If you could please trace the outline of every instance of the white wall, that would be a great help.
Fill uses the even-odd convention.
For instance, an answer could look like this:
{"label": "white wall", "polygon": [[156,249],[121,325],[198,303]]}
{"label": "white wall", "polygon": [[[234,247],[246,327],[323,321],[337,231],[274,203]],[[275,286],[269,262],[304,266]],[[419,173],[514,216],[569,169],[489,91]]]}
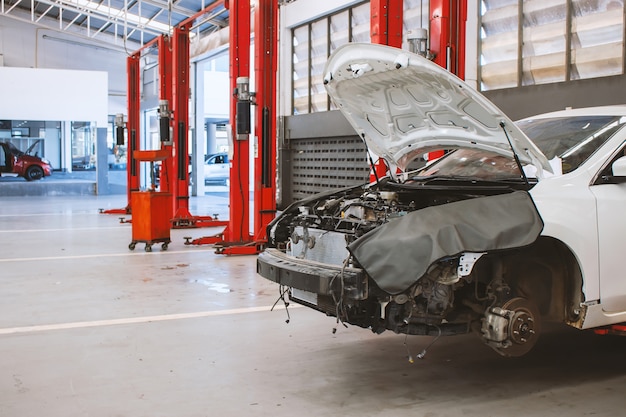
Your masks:
{"label": "white wall", "polygon": [[[4,67],[63,69],[104,72],[107,76],[107,107],[106,114],[126,113],[126,91],[127,87],[126,68],[126,54],[123,44],[109,47],[92,40],[79,37],[70,33],[58,32],[5,17],[0,15],[0,51]],[[136,45],[128,45],[129,53],[136,49]],[[90,90],[86,90],[82,92],[87,97]],[[77,118],[72,118],[68,120],[80,120]],[[68,90],[73,87],[69,83]]]}
{"label": "white wall", "polygon": [[99,127],[107,127],[107,111],[108,81],[106,72],[26,68],[0,67],[0,90],[2,94],[0,101],[0,113],[3,119],[12,120],[22,119],[27,120],[54,120],[95,121]]}
{"label": "white wall", "polygon": [[229,72],[204,71],[204,113],[205,117],[218,119],[221,118],[228,119],[230,111],[229,110],[231,93],[230,95],[230,83]]}

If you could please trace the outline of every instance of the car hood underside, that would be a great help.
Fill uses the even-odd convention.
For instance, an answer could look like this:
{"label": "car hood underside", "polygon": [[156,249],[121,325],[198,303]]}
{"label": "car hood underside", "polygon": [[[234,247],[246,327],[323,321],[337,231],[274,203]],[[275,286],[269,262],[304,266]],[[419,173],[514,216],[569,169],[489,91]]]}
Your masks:
{"label": "car hood underside", "polygon": [[324,71],[324,84],[329,95],[371,151],[404,171],[413,159],[425,152],[433,150],[461,148],[478,148],[511,157],[513,149],[523,164],[534,164],[538,170],[552,170],[543,153],[492,103],[455,76],[427,59],[403,50],[375,44],[350,44],[339,47],[330,57]]}
{"label": "car hood underside", "polygon": [[543,228],[543,222],[529,194],[523,191],[471,199],[437,206],[433,206],[411,212],[401,218],[378,227],[351,243],[348,249],[367,273],[381,289],[391,294],[397,294],[407,289],[426,273],[430,265],[439,260],[466,252],[486,252],[527,246],[537,239]]}

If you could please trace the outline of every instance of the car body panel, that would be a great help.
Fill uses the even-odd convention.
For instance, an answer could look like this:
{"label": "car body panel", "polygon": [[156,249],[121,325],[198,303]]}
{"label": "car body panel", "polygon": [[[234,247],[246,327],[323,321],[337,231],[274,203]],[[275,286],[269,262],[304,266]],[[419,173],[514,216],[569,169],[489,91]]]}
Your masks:
{"label": "car body panel", "polygon": [[[592,185],[594,179],[606,163],[624,143],[626,139],[626,133],[623,129],[608,141],[578,169],[571,173],[561,176],[546,178],[529,191],[545,223],[542,235],[554,238],[566,244],[576,256],[584,277],[583,283],[586,300],[608,299],[613,291],[608,291],[613,284],[608,284],[612,275],[606,275],[600,272],[599,245],[600,238],[598,234],[599,216],[596,189],[605,185],[598,186]],[[532,116],[531,119],[540,119],[594,115],[607,115],[626,116],[626,106],[619,105],[580,109],[571,109]],[[626,320],[626,314],[619,318],[612,318],[613,323]],[[621,223],[613,221],[613,227],[618,230],[622,228]],[[611,245],[621,248],[621,243],[615,240]],[[604,290],[601,291],[601,281],[605,281]],[[622,306],[626,311],[626,302]]]}
{"label": "car body panel", "polygon": [[542,152],[494,105],[451,73],[419,55],[379,45],[350,43],[339,47],[328,61],[324,71],[324,81],[326,89],[337,106],[374,153],[403,170],[417,154],[434,150],[466,147],[484,149],[510,156],[512,145],[521,161],[551,171],[551,167]]}

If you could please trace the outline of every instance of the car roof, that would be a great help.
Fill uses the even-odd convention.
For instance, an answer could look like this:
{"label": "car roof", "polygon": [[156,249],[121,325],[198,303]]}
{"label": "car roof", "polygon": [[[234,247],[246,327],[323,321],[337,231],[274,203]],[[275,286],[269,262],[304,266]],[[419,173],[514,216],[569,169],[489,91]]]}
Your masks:
{"label": "car roof", "polygon": [[606,116],[608,115],[613,116],[626,116],[626,104],[622,105],[617,105],[603,106],[579,108],[567,108],[562,110],[539,114],[525,119],[550,118],[556,117],[589,116],[601,115]]}

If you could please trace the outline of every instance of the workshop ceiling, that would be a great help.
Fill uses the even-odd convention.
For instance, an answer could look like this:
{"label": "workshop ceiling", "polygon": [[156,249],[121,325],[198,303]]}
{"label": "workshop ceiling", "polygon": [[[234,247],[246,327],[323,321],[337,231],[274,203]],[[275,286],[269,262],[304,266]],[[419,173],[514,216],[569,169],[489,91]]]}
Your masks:
{"label": "workshop ceiling", "polygon": [[141,45],[149,42],[161,34],[170,32],[171,28],[193,17],[191,32],[203,36],[228,26],[228,11],[224,5],[224,0],[172,0],[168,1],[158,0],[0,0],[0,15],[57,31],[67,32],[77,36],[99,42],[118,45],[125,42]]}

